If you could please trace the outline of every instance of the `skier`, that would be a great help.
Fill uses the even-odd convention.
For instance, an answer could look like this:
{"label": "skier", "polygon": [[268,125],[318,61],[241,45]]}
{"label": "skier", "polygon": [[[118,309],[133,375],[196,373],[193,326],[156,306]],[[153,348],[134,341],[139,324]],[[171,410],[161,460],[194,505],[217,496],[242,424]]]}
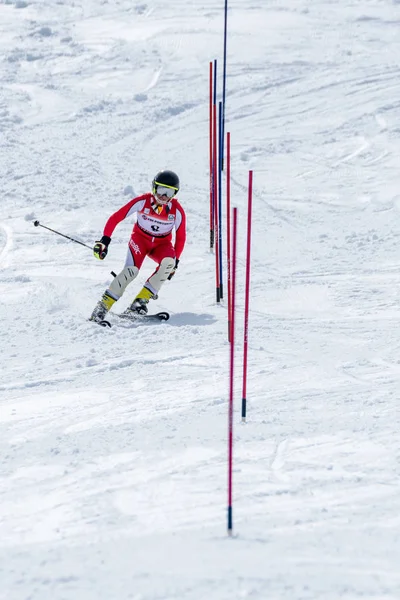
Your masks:
{"label": "skier", "polygon": [[[178,176],[170,170],[162,170],[154,178],[152,184],[152,193],[146,193],[131,200],[127,204],[111,215],[105,225],[103,235],[100,241],[96,241],[93,250],[95,257],[103,261],[106,256],[113,232],[116,226],[127,217],[137,213],[137,220],[134,226],[128,246],[127,256],[124,268],[113,280],[94,309],[89,321],[101,322],[115,302],[121,298],[126,288],[137,276],[146,256],[152,258],[158,265],[155,271],[148,279],[129,307],[121,315],[128,318],[138,315],[145,315],[148,311],[147,305],[150,299],[156,299],[163,283],[175,274],[186,240],[186,217],[183,208],[175,197],[180,185]],[[172,244],[172,232],[175,228],[175,240]]]}

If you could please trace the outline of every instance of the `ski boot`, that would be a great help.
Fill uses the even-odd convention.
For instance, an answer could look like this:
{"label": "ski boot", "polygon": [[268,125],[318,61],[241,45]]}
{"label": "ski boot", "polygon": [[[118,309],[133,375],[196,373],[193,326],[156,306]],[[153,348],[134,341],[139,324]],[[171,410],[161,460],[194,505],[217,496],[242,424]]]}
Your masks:
{"label": "ski boot", "polygon": [[105,292],[102,297],[102,298],[96,305],[89,320],[89,321],[93,321],[99,323],[103,321],[106,315],[112,306],[115,302],[117,301]]}
{"label": "ski boot", "polygon": [[144,287],[142,289],[131,304],[121,315],[121,317],[134,319],[137,316],[143,316],[148,313],[148,309],[147,305],[150,299],[156,299],[157,295],[153,294],[148,288]]}

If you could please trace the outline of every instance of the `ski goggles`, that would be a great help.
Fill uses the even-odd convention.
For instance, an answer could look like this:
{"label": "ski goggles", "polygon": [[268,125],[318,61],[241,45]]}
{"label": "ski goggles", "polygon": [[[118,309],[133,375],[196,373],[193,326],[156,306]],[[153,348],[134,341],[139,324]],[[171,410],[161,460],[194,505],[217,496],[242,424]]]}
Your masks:
{"label": "ski goggles", "polygon": [[178,189],[155,184],[155,193],[159,196],[166,196],[170,199],[174,197],[178,191]]}

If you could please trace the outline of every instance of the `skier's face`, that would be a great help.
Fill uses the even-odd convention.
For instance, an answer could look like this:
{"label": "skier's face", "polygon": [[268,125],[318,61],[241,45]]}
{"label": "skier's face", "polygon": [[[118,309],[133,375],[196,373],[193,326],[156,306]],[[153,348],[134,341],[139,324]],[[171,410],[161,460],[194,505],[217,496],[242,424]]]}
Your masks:
{"label": "skier's face", "polygon": [[170,199],[169,197],[165,195],[161,195],[157,193],[155,195],[155,199],[158,205],[164,205],[168,203]]}

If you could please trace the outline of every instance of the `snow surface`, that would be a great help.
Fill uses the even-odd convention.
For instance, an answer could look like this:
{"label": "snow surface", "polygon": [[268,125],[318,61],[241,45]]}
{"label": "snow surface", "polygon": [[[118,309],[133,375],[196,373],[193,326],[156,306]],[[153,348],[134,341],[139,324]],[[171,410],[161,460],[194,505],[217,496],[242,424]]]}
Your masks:
{"label": "snow surface", "polygon": [[[234,434],[234,539],[226,535],[228,382],[227,308],[215,304],[214,259],[208,248],[208,64],[216,57],[222,70],[224,1],[44,0],[0,0],[0,170],[1,192],[0,243],[0,600],[213,600],[400,599],[400,423],[399,410],[400,358],[400,161],[400,0],[229,0],[226,129],[232,136],[232,202],[239,210],[238,318]],[[107,261],[97,262],[89,250],[32,225],[34,218],[91,246],[98,239],[108,216],[135,195],[149,190],[151,179],[160,168],[176,169],[183,183],[179,197],[188,214],[188,240],[176,278],[163,289],[156,309],[172,311],[169,323],[102,330],[86,320],[110,279],[110,271],[122,269],[132,223],[124,221],[115,232]],[[253,252],[249,348],[248,423],[240,423],[247,177],[254,170]],[[153,268],[149,260],[116,309],[124,310]]]}

